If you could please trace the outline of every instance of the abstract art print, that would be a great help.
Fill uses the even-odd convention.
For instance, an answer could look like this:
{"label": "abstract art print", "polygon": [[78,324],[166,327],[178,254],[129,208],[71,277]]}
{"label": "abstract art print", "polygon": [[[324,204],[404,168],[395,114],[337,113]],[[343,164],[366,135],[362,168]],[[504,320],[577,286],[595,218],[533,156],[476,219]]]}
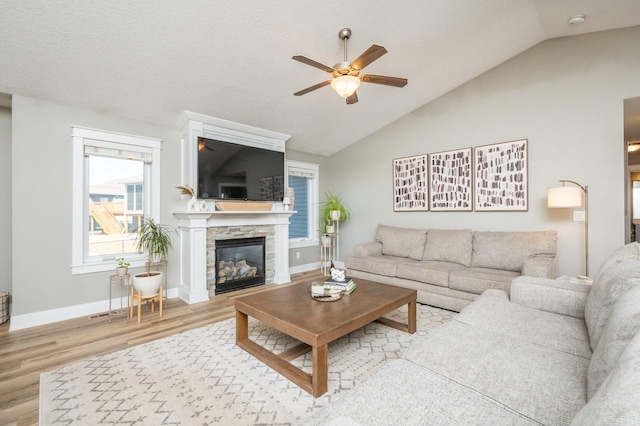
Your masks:
{"label": "abstract art print", "polygon": [[393,171],[394,211],[426,211],[429,209],[428,204],[427,161],[427,154],[415,156],[393,159]]}
{"label": "abstract art print", "polygon": [[476,211],[528,211],[527,139],[513,141],[474,148],[474,163],[476,187],[474,207]]}
{"label": "abstract art print", "polygon": [[472,166],[471,147],[462,149],[430,154],[429,158],[430,186],[430,207],[431,211],[471,211],[473,207],[472,192]]}

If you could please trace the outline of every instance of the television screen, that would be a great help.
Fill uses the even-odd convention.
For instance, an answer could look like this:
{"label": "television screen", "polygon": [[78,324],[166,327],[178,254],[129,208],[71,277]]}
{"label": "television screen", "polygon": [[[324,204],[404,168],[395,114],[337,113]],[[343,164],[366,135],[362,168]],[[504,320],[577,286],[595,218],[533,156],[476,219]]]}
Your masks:
{"label": "television screen", "polygon": [[282,201],[284,194],[284,153],[282,152],[204,138],[198,138],[198,196],[202,198],[252,200],[253,201]]}

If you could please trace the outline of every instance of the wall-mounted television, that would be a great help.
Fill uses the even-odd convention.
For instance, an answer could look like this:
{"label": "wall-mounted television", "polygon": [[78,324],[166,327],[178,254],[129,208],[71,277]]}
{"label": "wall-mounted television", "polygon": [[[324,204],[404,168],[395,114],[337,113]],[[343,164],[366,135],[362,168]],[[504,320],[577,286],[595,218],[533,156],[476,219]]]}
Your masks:
{"label": "wall-mounted television", "polygon": [[261,201],[282,201],[284,194],[284,152],[277,151],[200,137],[198,141],[198,198],[213,199],[227,199]]}

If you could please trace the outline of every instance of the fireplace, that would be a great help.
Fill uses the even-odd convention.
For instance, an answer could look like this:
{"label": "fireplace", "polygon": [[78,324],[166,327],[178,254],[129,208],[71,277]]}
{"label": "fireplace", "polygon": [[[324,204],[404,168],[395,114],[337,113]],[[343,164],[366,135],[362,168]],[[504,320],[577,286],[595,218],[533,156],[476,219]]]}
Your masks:
{"label": "fireplace", "polygon": [[225,239],[215,240],[215,294],[219,294],[265,284],[265,236],[260,237]]}

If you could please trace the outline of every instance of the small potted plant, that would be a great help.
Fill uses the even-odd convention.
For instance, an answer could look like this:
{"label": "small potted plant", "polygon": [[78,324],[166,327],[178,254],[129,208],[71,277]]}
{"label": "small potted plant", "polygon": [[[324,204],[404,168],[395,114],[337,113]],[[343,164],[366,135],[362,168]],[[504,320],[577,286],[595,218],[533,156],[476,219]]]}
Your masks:
{"label": "small potted plant", "polygon": [[116,273],[118,277],[124,277],[128,272],[128,267],[130,267],[130,263],[126,262],[124,257],[121,257],[116,259],[117,265],[116,269]]}
{"label": "small potted plant", "polygon": [[325,200],[322,204],[321,216],[327,224],[336,221],[345,222],[351,219],[351,213],[338,193],[337,195],[329,191],[325,192]]}
{"label": "small potted plant", "polygon": [[135,289],[141,291],[143,297],[150,297],[157,293],[159,288],[163,281],[162,271],[150,271],[151,263],[160,261],[166,258],[169,250],[172,246],[171,234],[176,231],[172,227],[156,223],[152,218],[144,218],[141,226],[137,235],[137,248],[139,252],[147,252],[148,258],[146,265],[146,271],[133,276],[133,284]]}

